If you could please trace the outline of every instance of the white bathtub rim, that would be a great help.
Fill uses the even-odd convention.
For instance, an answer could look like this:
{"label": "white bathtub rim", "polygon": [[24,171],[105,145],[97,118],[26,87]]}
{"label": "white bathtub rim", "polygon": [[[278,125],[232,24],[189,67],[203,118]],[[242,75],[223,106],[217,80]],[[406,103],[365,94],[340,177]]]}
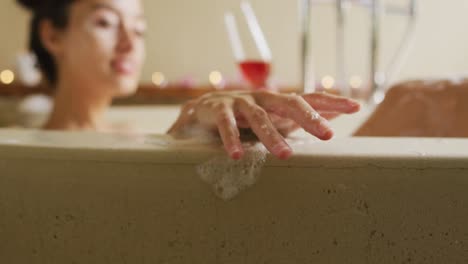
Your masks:
{"label": "white bathtub rim", "polygon": [[[225,155],[223,148],[218,144],[200,144],[193,141],[188,144],[165,146],[158,140],[168,137],[164,135],[147,135],[135,138],[116,134],[106,134],[91,132],[55,132],[31,130],[0,129],[0,160],[19,159],[51,160],[62,161],[81,161],[135,163],[174,164],[191,166],[202,163],[216,155]],[[293,142],[294,156],[286,161],[281,161],[269,155],[266,166],[306,167],[355,168],[370,166],[397,168],[405,167],[412,168],[434,168],[463,169],[468,168],[468,139],[416,138],[338,138],[329,142],[322,142],[309,137],[298,145]]]}

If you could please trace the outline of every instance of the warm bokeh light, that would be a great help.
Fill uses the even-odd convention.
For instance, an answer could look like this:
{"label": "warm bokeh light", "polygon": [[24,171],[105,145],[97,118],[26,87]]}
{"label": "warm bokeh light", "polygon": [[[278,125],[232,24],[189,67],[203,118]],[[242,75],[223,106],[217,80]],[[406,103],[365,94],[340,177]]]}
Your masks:
{"label": "warm bokeh light", "polygon": [[324,77],[323,77],[321,82],[322,86],[326,89],[330,89],[334,87],[335,83],[335,79],[332,77],[328,75]]}
{"label": "warm bokeh light", "polygon": [[152,75],[152,82],[157,86],[164,86],[166,83],[166,79],[163,73],[159,72],[154,72]]}
{"label": "warm bokeh light", "polygon": [[10,84],[14,81],[15,77],[13,71],[9,70],[5,70],[0,73],[0,81],[4,84]]}
{"label": "warm bokeh light", "polygon": [[356,89],[360,88],[363,84],[363,81],[361,77],[357,76],[352,76],[350,79],[349,84],[351,87],[352,88]]}
{"label": "warm bokeh light", "polygon": [[221,73],[218,71],[212,71],[209,75],[209,79],[210,83],[214,86],[218,86],[222,85],[223,81],[223,77]]}

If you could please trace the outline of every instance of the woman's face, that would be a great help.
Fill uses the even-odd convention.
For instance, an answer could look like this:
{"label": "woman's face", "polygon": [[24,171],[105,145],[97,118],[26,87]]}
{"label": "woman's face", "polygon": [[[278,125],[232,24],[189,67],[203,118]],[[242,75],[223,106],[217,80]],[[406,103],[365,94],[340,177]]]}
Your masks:
{"label": "woman's face", "polygon": [[107,94],[111,96],[121,96],[133,93],[137,87],[145,54],[144,36],[146,29],[146,25],[140,0],[76,0],[70,7],[69,23],[59,40],[60,50],[56,57],[58,64],[60,77],[68,74],[67,80],[75,80],[83,85],[79,89],[85,89],[91,94]]}

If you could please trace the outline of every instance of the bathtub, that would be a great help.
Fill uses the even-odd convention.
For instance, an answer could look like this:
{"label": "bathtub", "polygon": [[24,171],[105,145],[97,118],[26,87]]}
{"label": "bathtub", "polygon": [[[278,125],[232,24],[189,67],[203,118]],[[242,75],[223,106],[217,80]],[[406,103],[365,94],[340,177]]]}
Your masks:
{"label": "bathtub", "polygon": [[[271,263],[468,263],[468,139],[353,138],[348,136],[367,115],[364,111],[356,116],[339,118],[331,123],[337,131],[337,137],[329,142],[319,142],[298,132],[293,143],[295,154],[290,160],[282,162],[268,155],[255,182],[230,199],[221,199],[214,190],[197,172],[200,165],[225,154],[217,144],[190,142],[186,144],[175,144],[162,135],[133,136],[128,134],[68,133],[6,129],[0,130],[0,263],[217,263]],[[175,107],[141,108],[115,108],[107,115],[110,120],[123,123],[132,122],[142,130],[163,133],[178,113]]]}

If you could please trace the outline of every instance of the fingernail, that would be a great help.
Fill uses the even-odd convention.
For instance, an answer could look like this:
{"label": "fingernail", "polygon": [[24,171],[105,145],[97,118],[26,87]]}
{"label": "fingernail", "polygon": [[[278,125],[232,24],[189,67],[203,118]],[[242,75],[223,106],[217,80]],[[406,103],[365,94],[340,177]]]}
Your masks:
{"label": "fingernail", "polygon": [[353,101],[352,106],[354,111],[355,110],[357,111],[360,110],[361,106],[361,104],[357,102]]}
{"label": "fingernail", "polygon": [[328,140],[332,138],[334,133],[330,126],[330,124],[327,120],[323,119],[325,120],[321,120],[319,127],[320,139],[324,140]]}
{"label": "fingernail", "polygon": [[272,148],[272,153],[280,159],[284,160],[288,158],[292,155],[292,150],[286,143],[282,142],[280,142]]}
{"label": "fingernail", "polygon": [[235,147],[231,149],[230,154],[231,158],[235,160],[238,160],[242,158],[243,154],[243,150],[236,147]]}
{"label": "fingernail", "polygon": [[291,149],[284,149],[279,155],[278,157],[282,160],[285,160],[289,158],[292,154],[293,153]]}
{"label": "fingernail", "polygon": [[333,130],[329,129],[327,131],[323,133],[321,139],[324,140],[329,140],[333,137],[334,133]]}

